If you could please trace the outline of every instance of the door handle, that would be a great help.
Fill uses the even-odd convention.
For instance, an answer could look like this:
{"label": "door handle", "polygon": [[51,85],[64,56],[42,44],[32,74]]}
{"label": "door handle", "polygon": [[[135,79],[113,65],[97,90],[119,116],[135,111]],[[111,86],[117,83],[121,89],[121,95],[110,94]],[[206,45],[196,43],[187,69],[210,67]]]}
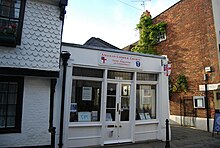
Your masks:
{"label": "door handle", "polygon": [[117,103],[117,113],[119,110],[119,103]]}

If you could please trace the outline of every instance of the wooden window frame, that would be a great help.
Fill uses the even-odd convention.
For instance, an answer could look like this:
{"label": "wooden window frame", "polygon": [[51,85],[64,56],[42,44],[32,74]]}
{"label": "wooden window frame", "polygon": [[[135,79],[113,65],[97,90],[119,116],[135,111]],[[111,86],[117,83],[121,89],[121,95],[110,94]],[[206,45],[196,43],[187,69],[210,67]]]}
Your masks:
{"label": "wooden window frame", "polygon": [[20,6],[19,17],[18,19],[14,18],[7,17],[5,16],[1,16],[0,14],[0,18],[10,19],[7,21],[11,22],[10,21],[11,18],[12,19],[18,20],[18,24],[16,32],[16,37],[15,35],[16,38],[14,43],[8,43],[2,40],[0,40],[0,46],[3,46],[16,47],[16,45],[21,45],[21,40],[22,32],[23,24],[25,9],[26,0],[20,0],[21,4]]}
{"label": "wooden window frame", "polygon": [[15,119],[15,125],[14,127],[10,127],[0,128],[0,134],[5,133],[21,133],[22,114],[23,95],[24,85],[24,78],[22,77],[12,77],[4,76],[0,76],[0,82],[16,82],[18,83],[17,96],[16,112]]}

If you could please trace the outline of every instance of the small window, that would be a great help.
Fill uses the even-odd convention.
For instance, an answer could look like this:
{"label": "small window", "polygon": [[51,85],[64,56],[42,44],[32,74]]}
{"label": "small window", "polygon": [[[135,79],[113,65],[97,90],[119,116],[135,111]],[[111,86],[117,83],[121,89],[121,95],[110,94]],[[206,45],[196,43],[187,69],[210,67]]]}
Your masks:
{"label": "small window", "polygon": [[137,73],[137,80],[140,81],[157,81],[157,74],[141,73]]}
{"label": "small window", "polygon": [[166,33],[164,32],[159,32],[158,36],[157,37],[158,43],[163,41],[166,40]]}
{"label": "small window", "polygon": [[204,97],[205,96],[194,96],[193,99],[194,104],[194,108],[205,108],[205,101],[203,100],[205,100]]}
{"label": "small window", "polygon": [[103,78],[103,70],[97,69],[87,68],[77,67],[73,67],[73,76],[79,76],[88,77]]}
{"label": "small window", "polygon": [[25,0],[1,0],[0,3],[0,45],[9,46],[15,46],[21,42],[21,36],[23,21],[24,14]]}
{"label": "small window", "polygon": [[108,74],[107,78],[109,79],[113,79],[128,80],[132,80],[133,76],[133,73],[129,72],[114,71],[109,70],[108,73]]}
{"label": "small window", "polygon": [[22,110],[23,90],[23,78],[13,77],[5,77],[1,76],[0,79],[0,133],[22,132],[21,131],[21,120]]}

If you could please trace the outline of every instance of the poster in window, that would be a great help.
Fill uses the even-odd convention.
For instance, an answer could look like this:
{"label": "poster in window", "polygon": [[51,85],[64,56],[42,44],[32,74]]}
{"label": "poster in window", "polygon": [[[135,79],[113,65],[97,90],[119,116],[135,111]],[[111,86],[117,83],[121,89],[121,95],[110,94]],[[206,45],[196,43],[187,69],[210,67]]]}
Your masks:
{"label": "poster in window", "polygon": [[77,103],[71,103],[70,110],[70,112],[77,112]]}
{"label": "poster in window", "polygon": [[112,118],[111,113],[106,113],[106,121],[112,121]]}
{"label": "poster in window", "polygon": [[140,118],[141,120],[145,120],[146,119],[144,113],[139,113]]}
{"label": "poster in window", "polygon": [[91,120],[91,112],[78,112],[78,121],[81,122],[90,122]]}
{"label": "poster in window", "polygon": [[197,102],[197,107],[203,107],[203,99],[199,99],[198,97]]}
{"label": "poster in window", "polygon": [[142,103],[143,105],[147,105],[151,104],[152,97],[150,96],[145,96],[147,97],[142,97]]}
{"label": "poster in window", "polygon": [[151,118],[149,113],[144,113],[147,120],[150,119],[151,119]]}
{"label": "poster in window", "polygon": [[87,101],[91,101],[92,99],[92,87],[83,87],[82,92],[82,100]]}
{"label": "poster in window", "polygon": [[92,121],[97,121],[98,119],[98,111],[93,111],[91,112],[92,116]]}

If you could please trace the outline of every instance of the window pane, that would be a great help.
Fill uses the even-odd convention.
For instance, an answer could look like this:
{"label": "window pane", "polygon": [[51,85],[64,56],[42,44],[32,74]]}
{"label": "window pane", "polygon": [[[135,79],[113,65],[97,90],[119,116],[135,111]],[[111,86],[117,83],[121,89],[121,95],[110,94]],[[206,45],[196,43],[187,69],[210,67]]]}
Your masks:
{"label": "window pane", "polygon": [[6,105],[0,105],[0,116],[5,116],[6,114]]}
{"label": "window pane", "polygon": [[17,93],[12,93],[8,94],[8,104],[16,104],[17,102]]}
{"label": "window pane", "polygon": [[156,119],[156,87],[155,85],[151,85],[139,84],[137,86],[136,97],[137,95],[136,102],[136,120],[141,120]]}
{"label": "window pane", "polygon": [[109,79],[113,79],[128,80],[132,80],[133,75],[132,74],[134,73],[128,72],[114,71],[109,70],[108,73],[108,74],[107,78]]}
{"label": "window pane", "polygon": [[12,115],[16,115],[16,105],[8,105],[8,110],[7,115],[11,116]]}
{"label": "window pane", "polygon": [[130,97],[122,97],[121,100],[121,119],[119,120],[124,121],[129,121],[129,111],[130,101]]}
{"label": "window pane", "polygon": [[14,82],[10,82],[9,85],[9,92],[17,92],[17,89],[18,83]]}
{"label": "window pane", "polygon": [[116,97],[107,96],[107,108],[115,108],[116,104]]}
{"label": "window pane", "polygon": [[108,83],[107,90],[107,95],[114,95],[115,97],[116,93],[116,84],[114,84]]}
{"label": "window pane", "polygon": [[0,92],[0,104],[6,104],[7,102],[7,92]]}
{"label": "window pane", "polygon": [[7,119],[7,127],[15,127],[15,116],[8,116]]}
{"label": "window pane", "polygon": [[5,128],[6,120],[5,121],[6,117],[7,116],[1,116],[0,114],[0,128]]}
{"label": "window pane", "polygon": [[137,80],[142,81],[157,81],[157,74],[141,73],[137,73]]}
{"label": "window pane", "polygon": [[90,77],[103,78],[103,70],[97,69],[85,68],[77,67],[73,67],[73,76],[79,76]]}
{"label": "window pane", "polygon": [[19,15],[21,4],[20,0],[3,0],[5,1],[1,1],[0,6],[0,15],[6,17],[15,18],[19,18]]}
{"label": "window pane", "polygon": [[101,95],[101,86],[102,82],[93,81],[73,80],[72,89],[71,103],[70,118],[70,122],[85,122],[100,121],[100,117]]}
{"label": "window pane", "polygon": [[8,88],[8,82],[0,82],[0,92],[6,92]]}

